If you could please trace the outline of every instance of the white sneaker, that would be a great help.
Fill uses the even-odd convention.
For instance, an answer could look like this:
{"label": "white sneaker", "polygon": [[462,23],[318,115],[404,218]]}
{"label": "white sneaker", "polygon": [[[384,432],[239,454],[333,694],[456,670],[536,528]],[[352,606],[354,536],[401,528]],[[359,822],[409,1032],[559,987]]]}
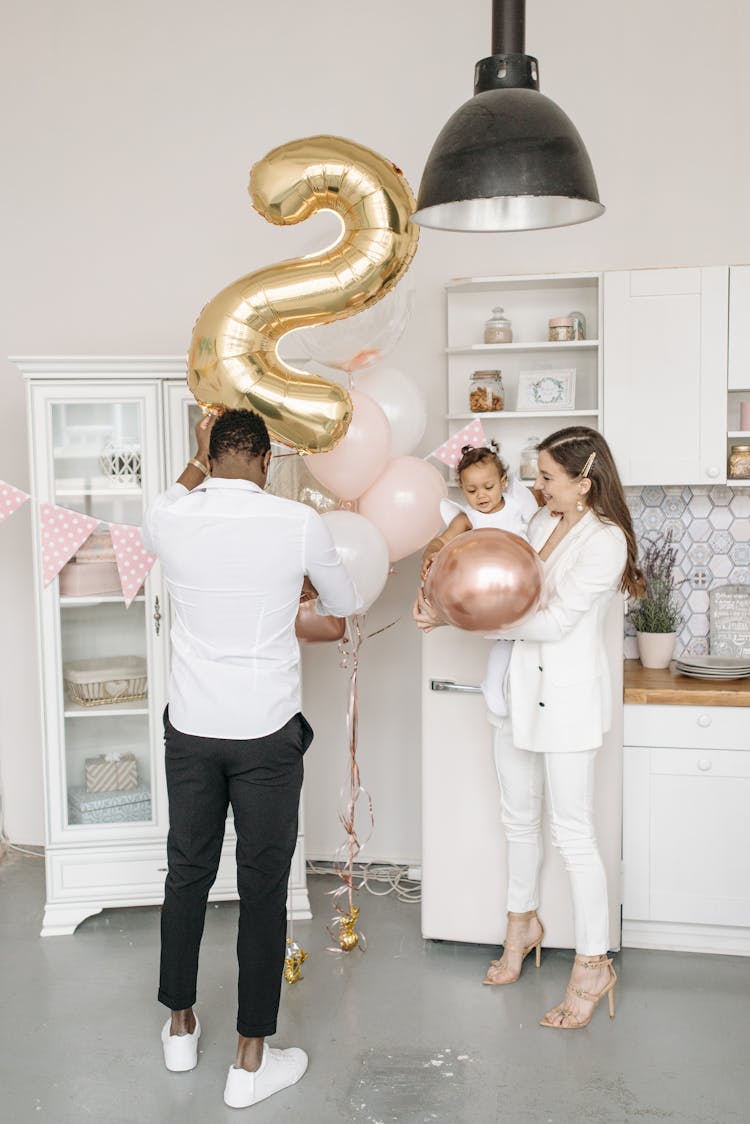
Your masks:
{"label": "white sneaker", "polygon": [[200,1024],[196,1016],[196,1025],[192,1034],[180,1035],[170,1035],[171,1018],[165,1023],[161,1033],[165,1065],[168,1070],[174,1072],[183,1072],[191,1070],[197,1065],[198,1057],[198,1043],[201,1032]]}
{"label": "white sneaker", "polygon": [[308,1063],[307,1054],[299,1048],[277,1049],[271,1048],[264,1044],[262,1064],[255,1073],[230,1066],[224,1093],[224,1103],[230,1107],[237,1108],[249,1107],[298,1081],[306,1071]]}

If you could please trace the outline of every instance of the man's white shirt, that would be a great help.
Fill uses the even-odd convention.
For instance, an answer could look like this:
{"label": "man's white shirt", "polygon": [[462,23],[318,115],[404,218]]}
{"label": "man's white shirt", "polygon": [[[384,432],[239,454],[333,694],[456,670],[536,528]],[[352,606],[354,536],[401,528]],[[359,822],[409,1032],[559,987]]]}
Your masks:
{"label": "man's white shirt", "polygon": [[280,729],[301,707],[299,648],[294,629],[302,580],[306,573],[319,593],[319,612],[346,617],[362,607],[354,584],[340,560],[328,529],[316,511],[303,504],[273,496],[250,481],[212,477],[191,492],[177,483],[156,499],[146,512],[143,534],[145,545],[159,558],[172,602],[172,660],[169,696],[170,721],[176,729],[198,736],[238,739],[260,737]]}

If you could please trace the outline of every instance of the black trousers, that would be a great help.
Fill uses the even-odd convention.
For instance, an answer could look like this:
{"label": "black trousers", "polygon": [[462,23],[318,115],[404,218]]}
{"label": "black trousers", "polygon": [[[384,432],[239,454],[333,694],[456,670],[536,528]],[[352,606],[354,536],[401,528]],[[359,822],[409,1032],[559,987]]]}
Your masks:
{"label": "black trousers", "polygon": [[313,731],[300,712],[275,733],[251,740],[217,739],[189,735],[175,729],[164,712],[166,775],[169,800],[168,868],[161,922],[161,960],[158,1000],[172,1010],[190,1009],[195,1003],[199,952],[208,894],[217,874],[228,806],[232,806],[237,837],[237,879],[240,903],[237,951],[239,969],[237,1031],[245,1037],[264,1037],[275,1033],[285,955],[287,882],[297,837],[298,809],[303,777],[303,755],[312,740]]}

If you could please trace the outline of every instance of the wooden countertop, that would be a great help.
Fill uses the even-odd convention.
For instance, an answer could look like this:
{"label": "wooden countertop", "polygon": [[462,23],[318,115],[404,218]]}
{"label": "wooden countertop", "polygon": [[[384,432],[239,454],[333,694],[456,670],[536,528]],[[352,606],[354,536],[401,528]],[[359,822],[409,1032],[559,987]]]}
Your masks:
{"label": "wooden countertop", "polygon": [[639,704],[712,706],[750,706],[750,678],[719,681],[702,680],[681,675],[674,670],[674,664],[666,669],[648,669],[643,667],[639,660],[625,659],[624,664],[624,702]]}

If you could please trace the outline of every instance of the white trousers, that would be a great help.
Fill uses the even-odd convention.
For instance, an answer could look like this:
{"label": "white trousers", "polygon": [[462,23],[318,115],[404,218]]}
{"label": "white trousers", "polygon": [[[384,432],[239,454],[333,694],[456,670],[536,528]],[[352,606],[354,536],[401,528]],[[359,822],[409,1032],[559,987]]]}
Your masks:
{"label": "white trousers", "polygon": [[539,879],[543,855],[542,830],[542,806],[545,790],[553,843],[560,852],[569,876],[574,911],[576,950],[579,955],[592,956],[606,953],[609,947],[607,886],[605,869],[597,846],[593,823],[593,799],[596,750],[544,754],[519,749],[513,745],[510,718],[493,727],[493,753],[501,791],[502,819],[507,842],[508,882],[507,910],[522,913],[539,908]]}

